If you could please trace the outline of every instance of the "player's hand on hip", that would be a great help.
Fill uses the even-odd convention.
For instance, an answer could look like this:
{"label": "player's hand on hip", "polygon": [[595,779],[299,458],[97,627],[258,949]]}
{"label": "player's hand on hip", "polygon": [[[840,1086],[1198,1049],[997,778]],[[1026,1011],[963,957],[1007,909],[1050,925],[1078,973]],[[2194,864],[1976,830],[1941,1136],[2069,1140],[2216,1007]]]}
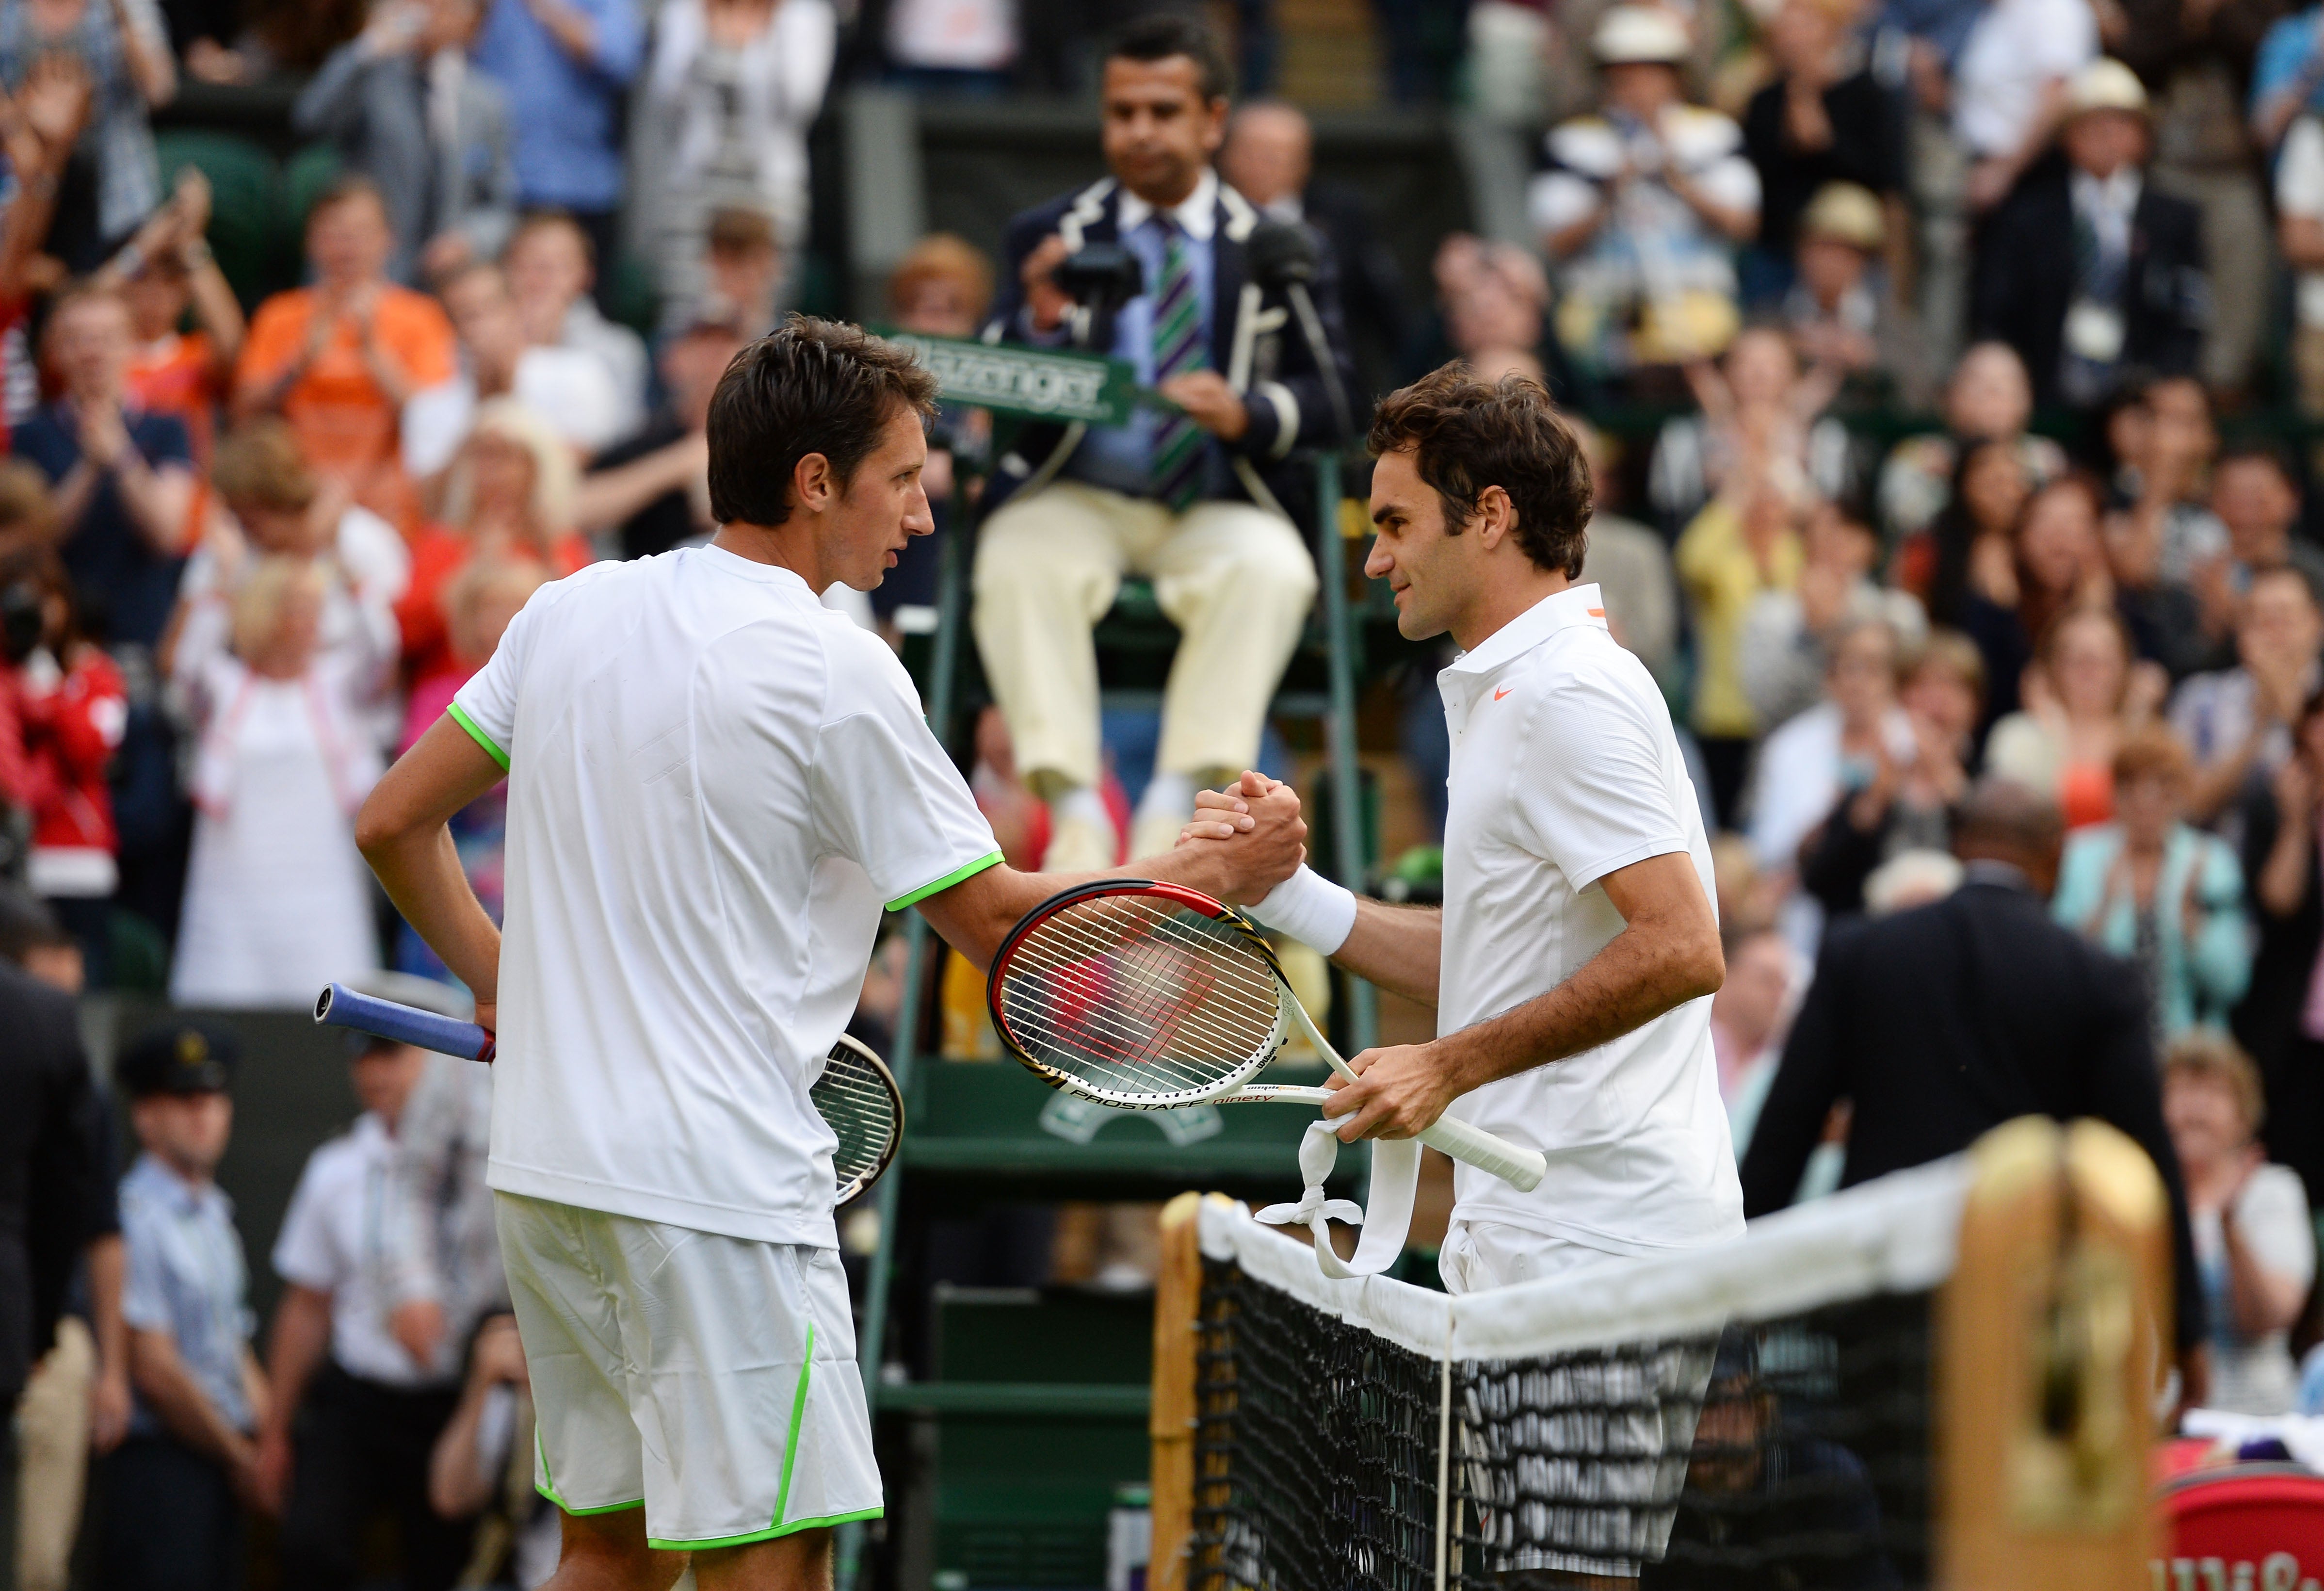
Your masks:
{"label": "player's hand on hip", "polygon": [[1449,1105],[1456,1091],[1435,1057],[1434,1045],[1388,1047],[1365,1050],[1349,1063],[1359,1077],[1352,1083],[1334,1073],[1323,1084],[1333,1094],[1321,1107],[1326,1118],[1338,1118],[1337,1135],[1345,1142],[1369,1138],[1409,1139],[1436,1123]]}

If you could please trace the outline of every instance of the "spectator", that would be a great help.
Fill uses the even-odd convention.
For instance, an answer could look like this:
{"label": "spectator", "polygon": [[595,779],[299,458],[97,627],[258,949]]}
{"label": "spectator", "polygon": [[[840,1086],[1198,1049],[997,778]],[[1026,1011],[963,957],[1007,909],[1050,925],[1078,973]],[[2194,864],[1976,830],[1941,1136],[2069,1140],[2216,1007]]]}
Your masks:
{"label": "spectator", "polygon": [[1803,562],[1796,589],[1761,591],[1747,612],[1738,653],[1743,687],[1760,722],[1779,725],[1815,706],[1826,685],[1834,635],[1860,621],[1885,623],[1904,656],[1916,654],[1926,634],[1926,620],[1920,604],[1911,594],[1877,586],[1871,578],[1878,545],[1870,530],[1833,502],[1821,499],[1809,508],[1803,541]]}
{"label": "spectator", "polygon": [[374,7],[361,36],[336,50],[305,87],[292,108],[292,128],[305,138],[327,137],[338,146],[347,170],[366,179],[375,191],[393,239],[387,273],[406,285],[433,280],[472,260],[495,258],[513,226],[518,180],[512,163],[509,107],[497,81],[470,68],[467,51],[489,0],[389,0]]}
{"label": "spectator", "polygon": [[[1312,559],[1283,501],[1300,502],[1300,473],[1283,465],[1295,447],[1336,441],[1349,386],[1333,275],[1327,266],[1314,285],[1328,369],[1298,334],[1276,343],[1272,379],[1253,381],[1235,351],[1284,301],[1282,289],[1250,282],[1244,245],[1259,216],[1210,169],[1226,122],[1230,75],[1221,46],[1202,26],[1162,13],[1119,34],[1104,63],[1104,141],[1114,178],[1014,217],[994,322],[1001,334],[1057,345],[1081,328],[1181,407],[1176,418],[1143,412],[1121,428],[1028,428],[992,483],[973,572],[975,638],[1026,778],[1054,809],[1050,868],[1102,868],[1120,857],[1120,838],[1096,792],[1102,767],[1093,624],[1127,572],[1150,573],[1160,606],[1183,631],[1165,695],[1157,763],[1132,826],[1133,855],[1169,846],[1190,813],[1195,787],[1255,761],[1272,689],[1292,654],[1317,586]],[[1147,289],[1111,313],[1082,314],[1052,274],[1075,245],[1114,242],[1139,258]]]}
{"label": "spectator", "polygon": [[1794,500],[1784,491],[1762,481],[1735,481],[1691,522],[1675,549],[1675,568],[1687,599],[1697,647],[1692,722],[1711,782],[1710,795],[1723,823],[1733,820],[1755,739],[1764,729],[1743,685],[1741,647],[1745,622],[1756,600],[1765,593],[1795,590],[1805,559]]}
{"label": "spectator", "polygon": [[632,328],[607,319],[588,294],[599,279],[597,262],[613,257],[598,252],[589,232],[572,217],[558,212],[535,212],[520,223],[501,260],[529,344],[577,351],[597,358],[613,383],[617,402],[615,435],[628,438],[643,423],[650,367],[644,342]]}
{"label": "spectator", "polygon": [[261,1429],[257,1465],[263,1492],[282,1510],[282,1567],[286,1583],[330,1591],[357,1583],[360,1543],[375,1514],[392,1514],[402,1550],[399,1583],[413,1591],[447,1591],[468,1558],[469,1534],[428,1504],[428,1475],[432,1450],[456,1404],[459,1345],[435,1318],[435,1332],[396,1329],[394,1281],[382,1242],[381,1207],[389,1198],[398,1118],[429,1062],[426,1051],[361,1035],[349,1067],[363,1112],[349,1132],[319,1146],[309,1158],[283,1218],[272,1261],[286,1287],[273,1318],[269,1344],[269,1413]]}
{"label": "spectator", "polygon": [[226,511],[187,566],[172,660],[213,655],[231,630],[233,599],[254,560],[276,555],[318,561],[326,578],[326,597],[318,622],[318,648],[327,667],[351,679],[374,680],[372,694],[358,704],[365,735],[376,747],[390,746],[401,722],[392,664],[401,648],[392,607],[410,584],[410,555],[394,527],[349,500],[344,484],[321,480],[309,466],[295,433],[281,420],[263,416],[236,428],[220,446],[211,480]]}
{"label": "spectator", "polygon": [[456,342],[451,327],[434,301],[388,282],[384,274],[392,237],[381,190],[359,177],[341,179],[317,199],[306,220],[306,245],[316,284],[276,295],[261,304],[235,370],[235,418],[273,412],[289,421],[314,468],[351,486],[356,501],[407,532],[418,519],[418,504],[400,463],[399,435],[401,409],[413,394],[453,377]]}
{"label": "spectator", "polygon": [[39,898],[19,885],[0,883],[0,959],[17,967],[39,982],[77,999],[86,987],[85,966],[78,944]]}
{"label": "spectator", "polygon": [[1620,4],[1604,12],[1591,42],[1604,79],[1601,113],[1563,123],[1547,136],[1550,168],[1533,180],[1529,210],[1560,280],[1557,339],[1579,370],[1593,377],[1620,377],[1639,367],[1704,358],[1723,350],[1739,326],[1733,252],[1757,232],[1760,181],[1742,150],[1742,132],[1729,117],[1684,102],[1678,66],[1691,49],[1685,27],[1669,10]]}
{"label": "spectator", "polygon": [[104,1532],[97,1582],[108,1591],[237,1591],[242,1585],[242,1510],[257,1500],[254,1431],[268,1411],[264,1377],[251,1349],[246,1264],[228,1200],[213,1179],[233,1124],[231,1034],[183,1022],[143,1034],[115,1062],[115,1080],[130,1100],[130,1119],[142,1152],[120,1188],[121,1219],[128,1265],[124,1304],[134,1404],[128,1438],[100,1467],[104,1513],[116,1527]]}
{"label": "spectator", "polygon": [[[1976,441],[1988,439],[2008,443],[2018,455],[2026,490],[2065,472],[2066,456],[2053,440],[2026,432],[2034,399],[2023,362],[2006,343],[1987,341],[1968,348],[1955,366],[1942,393],[1946,432],[1910,438],[1897,444],[1881,470],[1878,486],[1879,509],[1890,541],[1900,543],[1928,528],[1953,498],[1953,483],[1963,449]],[[1925,586],[1914,586],[1907,569],[1904,584],[1925,592]]]}
{"label": "spectator", "polygon": [[2272,1161],[2255,1137],[2264,1119],[2264,1096],[2256,1067],[2226,1035],[2200,1028],[2178,1040],[2163,1058],[2163,1112],[2187,1195],[2211,1359],[2207,1406],[2234,1413],[2275,1416],[2292,1411],[2300,1380],[2288,1346],[2288,1333],[2301,1313],[2316,1268],[2316,1236],[2300,1178],[2289,1168]]}
{"label": "spectator", "polygon": [[498,83],[508,108],[517,202],[529,210],[558,212],[581,232],[586,259],[603,262],[608,273],[619,253],[618,213],[625,193],[621,136],[627,90],[644,60],[645,32],[637,0],[489,0],[483,28],[470,50],[475,67]]}
{"label": "spectator", "polygon": [[415,393],[404,405],[401,427],[403,467],[415,481],[432,482],[447,467],[470,430],[481,402],[511,398],[536,416],[572,452],[584,459],[615,439],[622,416],[620,395],[603,362],[588,352],[530,343],[505,277],[498,266],[475,263],[460,268],[443,282],[440,295],[460,339],[460,369],[450,379]]}
{"label": "spectator", "polygon": [[1549,280],[1539,261],[1530,253],[1513,245],[1488,242],[1465,233],[1454,233],[1442,241],[1433,263],[1445,339],[1452,351],[1479,368],[1489,364],[1536,357],[1543,342],[1543,324],[1551,296]]}
{"label": "spectator", "polygon": [[2133,664],[2126,631],[2117,617],[2102,608],[2066,611],[2046,632],[2024,694],[2025,707],[1997,722],[1987,743],[1987,772],[2019,783],[2059,803],[2070,828],[2104,822],[2114,815],[2114,759],[2126,734],[2141,726],[2159,705],[2164,683],[2152,663]]}
{"label": "spectator", "polygon": [[151,647],[158,641],[171,611],[190,531],[190,441],[180,420],[132,407],[125,378],[134,347],[128,310],[118,294],[88,287],[68,292],[51,309],[44,337],[45,350],[62,386],[61,395],[14,430],[13,450],[38,467],[51,485],[63,561],[98,632],[111,643]]}
{"label": "spectator", "polygon": [[1794,278],[1781,303],[1782,321],[1801,357],[1841,371],[1868,396],[1894,397],[1909,407],[1925,403],[1925,367],[1915,330],[1901,313],[1880,263],[1887,242],[1886,217],[1877,197],[1854,183],[1831,183],[1819,190],[1799,218]]}
{"label": "spectator", "polygon": [[2288,566],[2300,572],[2319,601],[2324,601],[2324,550],[2310,540],[2292,535],[2301,517],[2301,499],[2293,466],[2279,448],[2249,442],[2226,449],[2212,469],[2210,509],[2226,532],[2227,542],[2227,594],[2246,597],[2257,573]]}
{"label": "spectator", "polygon": [[[204,239],[210,208],[210,189],[198,169],[189,166],[179,172],[175,193],[96,276],[99,286],[117,287],[128,307],[135,346],[124,379],[132,403],[145,412],[173,415],[186,426],[197,469],[207,474],[211,459],[216,412],[225,398],[246,329],[241,307]],[[189,334],[178,329],[190,307],[200,328]]]}
{"label": "spectator", "polygon": [[46,249],[55,225],[61,186],[74,169],[75,151],[89,114],[93,86],[88,71],[73,57],[49,53],[35,61],[13,96],[0,88],[0,153],[4,153],[15,186],[0,220],[0,418],[18,423],[38,402],[38,378],[27,353],[26,333],[36,291],[51,288],[62,267]]}
{"label": "spectator", "polygon": [[[2302,414],[2311,419],[2324,416],[2324,118],[2308,111],[2292,122],[2274,169],[2273,191],[2277,218],[2276,245],[2285,264],[2294,271],[2291,353],[2297,402]],[[2294,19],[2302,30],[2303,49],[2313,37],[2318,12],[2311,10]]]}
{"label": "spectator", "polygon": [[12,95],[22,90],[45,56],[67,56],[80,64],[89,85],[88,119],[76,146],[94,176],[94,193],[78,203],[72,195],[61,206],[50,248],[72,272],[89,272],[160,203],[162,185],[148,113],[174,97],[177,78],[162,20],[152,0],[46,0],[0,8],[0,81]]}
{"label": "spectator", "polygon": [[1955,631],[1932,633],[1905,679],[1899,698],[1913,741],[1913,755],[1904,762],[1887,755],[1883,742],[1869,782],[1840,801],[1800,849],[1799,885],[1820,904],[1828,923],[1868,911],[1883,914],[1873,883],[1886,869],[1902,863],[1904,874],[1926,878],[1926,858],[1949,856],[1953,810],[1967,794],[1984,693],[1983,661],[1971,642]]}
{"label": "spectator", "polygon": [[[1979,241],[1972,318],[1977,335],[2006,340],[2026,362],[2038,400],[2092,409],[2107,401],[2129,369],[2189,375],[2198,368],[2209,299],[2200,210],[2156,190],[2143,170],[2151,150],[2144,89],[2126,66],[2104,59],[2083,69],[2073,79],[2061,140],[2065,161],[2034,172],[1989,218]],[[1989,17],[2036,0],[2002,0]]]}
{"label": "spectator", "polygon": [[2188,826],[2184,814],[2194,765],[2184,747],[2168,729],[2156,725],[2125,737],[2114,757],[2115,819],[2070,836],[2052,909],[2056,920],[2139,967],[2148,994],[2151,1030],[2158,1052],[2198,1025],[2220,1026],[2248,985],[2252,949],[2239,864],[2226,842]]}
{"label": "spectator", "polygon": [[2208,477],[2218,442],[2207,392],[2190,376],[2150,381],[2126,396],[2108,417],[2107,437],[2117,463],[2108,505],[2118,512],[2111,535],[2117,566],[2126,562],[2144,568],[2152,580],[2193,592],[2209,588],[2223,592],[2229,543],[2227,532],[2206,502]]}
{"label": "spectator", "polygon": [[476,1332],[461,1400],[438,1439],[429,1466],[429,1501],[441,1518],[464,1521],[483,1514],[504,1521],[506,1561],[492,1584],[512,1583],[524,1591],[533,1591],[557,1569],[560,1552],[560,1511],[532,1485],[533,1409],[527,1365],[513,1314],[488,1318]]}
{"label": "spectator", "polygon": [[1664,539],[1645,524],[1612,511],[1619,504],[1602,433],[1578,416],[1568,416],[1568,425],[1577,435],[1594,485],[1593,512],[1586,530],[1584,563],[1579,582],[1599,584],[1609,629],[1617,642],[1640,658],[1659,681],[1674,681],[1677,671],[1680,617],[1678,587],[1670,551]]}
{"label": "spectator", "polygon": [[0,594],[32,605],[40,618],[32,645],[19,657],[13,644],[0,665],[0,691],[11,693],[33,796],[27,882],[68,927],[81,948],[88,976],[104,987],[109,965],[110,900],[119,883],[118,843],[106,774],[127,726],[126,696],[121,672],[111,658],[83,635],[68,577],[52,551],[29,550],[0,558]]}
{"label": "spectator", "polygon": [[2324,790],[2324,692],[2309,697],[2291,726],[2293,752],[2278,765],[2264,785],[2246,794],[2242,814],[2243,861],[2259,929],[2249,989],[2232,1018],[2236,1037],[2260,1068],[2270,1108],[2269,1146],[2273,1158],[2299,1171],[2313,1202],[2324,1190],[2324,978],[2319,977],[2319,950],[2324,950],[2324,878],[2319,872],[2319,790]]}
{"label": "spectator", "polygon": [[2179,686],[2171,704],[2171,723],[2194,757],[2196,771],[2189,805],[2195,820],[2209,822],[2257,793],[2294,753],[2292,728],[2319,682],[2319,652],[2324,645],[2324,619],[2312,587],[2297,571],[2285,567],[2255,575],[2236,629],[2238,662],[2233,669],[2192,677]]}
{"label": "spectator", "polygon": [[179,659],[179,672],[190,681],[198,740],[190,782],[197,819],[170,994],[180,1004],[307,1007],[316,988],[379,967],[367,873],[353,842],[353,816],[381,771],[380,754],[360,729],[356,710],[372,685],[318,652],[318,632],[328,584],[314,562],[278,556],[254,568],[234,602],[231,646]]}
{"label": "spectator", "polygon": [[[921,476],[936,524],[932,534],[912,538],[886,578],[870,596],[872,611],[883,625],[895,625],[899,609],[914,606],[935,613],[945,541],[974,484],[964,478],[963,471],[989,462],[991,425],[991,411],[942,402],[929,430],[929,457]],[[938,233],[922,238],[899,264],[889,281],[890,312],[900,329],[936,337],[971,338],[983,323],[993,296],[992,264],[982,253],[956,236]]]}
{"label": "spectator", "polygon": [[1837,1099],[1853,1102],[1842,1186],[1851,1186],[1963,1150],[1987,1129],[2025,1114],[2105,1119],[2140,1142],[2161,1173],[2172,1207],[2178,1334],[2183,1362],[2204,1336],[2181,1180],[2163,1124],[2160,1087],[2135,972],[2050,920],[2043,905],[2056,876],[2061,827],[2055,806],[2006,780],[1987,780],[1971,792],[1956,820],[1954,846],[1967,871],[1962,886],[1939,902],[1829,935],[1740,1170],[1747,1213],[1756,1216],[1788,1204]]}
{"label": "spectator", "polygon": [[2028,500],[2011,541],[2000,545],[1982,538],[1972,549],[1969,591],[1960,610],[1960,625],[1978,643],[1987,661],[1988,723],[2015,714],[2024,703],[2024,681],[2029,664],[2064,615],[2108,607],[2112,588],[2099,538],[2096,493],[2087,477],[2070,475],[2049,485]]}
{"label": "spectator", "polygon": [[745,340],[730,323],[699,320],[665,338],[658,361],[666,396],[664,407],[637,434],[597,455],[576,497],[575,521],[581,532],[605,539],[622,558],[650,557],[710,534],[707,480],[706,418],[710,399],[724,371]]}
{"label": "spectator", "polygon": [[1910,532],[1898,546],[1892,570],[1896,586],[1923,599],[1929,615],[1937,623],[1958,626],[1966,623],[1974,578],[1986,595],[2006,595],[2009,584],[2002,577],[2012,560],[2017,528],[2039,481],[2027,463],[2024,448],[2006,439],[1967,439],[1956,448],[1948,441],[1944,451],[1952,458],[1952,480],[1943,490],[1941,508],[1926,528]]}
{"label": "spectator", "polygon": [[1246,100],[1235,112],[1218,162],[1222,178],[1271,218],[1310,226],[1329,245],[1338,268],[1342,309],[1366,391],[1387,388],[1408,339],[1403,282],[1396,256],[1380,233],[1374,207],[1360,190],[1313,174],[1313,131],[1304,112],[1282,100]]}
{"label": "spectator", "polygon": [[806,245],[809,216],[808,129],[819,113],[835,57],[837,23],[831,0],[666,0],[657,15],[653,51],[632,107],[639,135],[632,144],[632,170],[656,174],[639,194],[635,225],[658,265],[664,301],[686,313],[704,312],[701,261],[713,212],[725,208],[753,211],[771,219],[775,245],[795,254]]}
{"label": "spectator", "polygon": [[733,323],[755,338],[775,328],[785,277],[785,252],[774,217],[760,208],[728,205],[710,210],[703,239],[698,291],[690,298],[665,291],[664,306],[683,319],[690,303],[693,316]]}
{"label": "spectator", "polygon": [[1671,523],[1683,524],[1738,472],[1763,471],[1775,487],[1799,499],[1811,489],[1826,496],[1842,495],[1851,485],[1850,443],[1844,424],[1822,414],[1839,388],[1843,372],[1824,365],[1803,373],[1788,338],[1775,327],[1755,327],[1738,334],[1717,365],[1704,360],[1687,365],[1684,374],[1701,412],[1665,422],[1649,465],[1648,495]]}
{"label": "spectator", "polygon": [[2263,38],[2252,66],[2249,97],[2250,131],[2263,151],[2274,152],[2299,115],[2324,111],[2324,11],[2312,5],[2273,21]]}
{"label": "spectator", "polygon": [[1721,1097],[1735,1142],[1747,1147],[1758,1108],[1781,1057],[1783,1044],[1812,968],[1779,932],[1765,930],[1742,937],[1727,954],[1728,974],[1720,990],[1713,996],[1710,1022]]}
{"label": "spectator", "polygon": [[572,532],[576,482],[570,452],[537,417],[520,404],[502,398],[482,405],[465,447],[447,472],[443,491],[443,520],[428,525],[412,544],[412,581],[395,611],[402,634],[406,672],[416,680],[454,671],[443,595],[448,582],[473,556],[505,552],[532,558],[559,575],[569,574],[592,560],[586,542]]}
{"label": "spectator", "polygon": [[1889,92],[1877,80],[1863,53],[1848,46],[1846,9],[1824,0],[1784,0],[1767,25],[1766,42],[1778,73],[1751,98],[1742,122],[1745,146],[1757,172],[1761,196],[1759,233],[1744,258],[1744,300],[1754,306],[1779,302],[1791,287],[1803,218],[1812,201],[1830,183],[1848,183],[1869,191],[1877,199],[1900,189],[1902,178],[1899,126]]}
{"label": "spectator", "polygon": [[[2043,154],[2069,109],[2070,87],[2098,54],[2093,9],[2082,0],[1996,0],[1985,7],[1968,33],[1954,68],[1950,94],[1955,134],[1972,161],[1965,193],[1976,211],[1994,210]],[[2031,361],[2038,389],[2045,376],[2040,363]]]}
{"label": "spectator", "polygon": [[1019,57],[1023,24],[1012,0],[891,0],[871,16],[884,16],[883,42],[889,79],[924,94],[953,94],[984,99],[1002,93],[1010,84],[1009,69]]}

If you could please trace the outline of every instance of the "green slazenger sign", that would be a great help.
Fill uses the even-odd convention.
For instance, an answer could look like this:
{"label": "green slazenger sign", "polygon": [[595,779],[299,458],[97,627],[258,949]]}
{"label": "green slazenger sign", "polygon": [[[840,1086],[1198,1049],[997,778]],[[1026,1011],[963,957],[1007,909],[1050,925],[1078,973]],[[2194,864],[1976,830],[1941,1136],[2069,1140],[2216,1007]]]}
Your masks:
{"label": "green slazenger sign", "polygon": [[1036,421],[1081,421],[1105,426],[1123,425],[1139,404],[1154,404],[1157,400],[1139,387],[1131,366],[1122,360],[1086,353],[1045,350],[876,328],[885,339],[909,350],[936,378],[944,399]]}

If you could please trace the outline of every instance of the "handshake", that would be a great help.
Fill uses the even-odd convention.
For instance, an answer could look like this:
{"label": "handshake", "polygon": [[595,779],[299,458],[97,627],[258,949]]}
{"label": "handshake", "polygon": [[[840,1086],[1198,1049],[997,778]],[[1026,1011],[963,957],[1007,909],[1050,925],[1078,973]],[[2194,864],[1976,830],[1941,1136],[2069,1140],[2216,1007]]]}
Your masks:
{"label": "handshake", "polygon": [[1297,871],[1305,861],[1306,832],[1297,792],[1289,784],[1248,771],[1223,790],[1198,791],[1194,818],[1184,827],[1170,856],[1174,877],[1219,900],[1237,905],[1253,905]]}

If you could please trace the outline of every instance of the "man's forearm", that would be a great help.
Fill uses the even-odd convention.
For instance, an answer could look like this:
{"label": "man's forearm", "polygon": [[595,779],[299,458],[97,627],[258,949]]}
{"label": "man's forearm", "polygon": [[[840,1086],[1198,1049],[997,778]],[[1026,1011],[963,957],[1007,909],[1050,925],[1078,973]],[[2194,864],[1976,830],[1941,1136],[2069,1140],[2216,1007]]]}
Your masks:
{"label": "man's forearm", "polygon": [[1355,922],[1348,939],[1330,958],[1342,968],[1379,986],[1432,1008],[1437,1004],[1442,958],[1443,913],[1441,908],[1398,906],[1359,896]]}
{"label": "man's forearm", "polygon": [[129,1365],[128,1334],[122,1309],[125,1274],[125,1246],[119,1234],[111,1234],[91,1241],[86,1251],[92,1327],[97,1349],[101,1375],[125,1375]]}
{"label": "man's forearm", "polygon": [[330,1295],[294,1284],[286,1290],[274,1316],[267,1353],[268,1426],[287,1432],[307,1387],[327,1355],[330,1331]]}
{"label": "man's forearm", "polygon": [[1718,981],[1705,978],[1691,951],[1645,924],[1634,924],[1621,932],[1564,983],[1510,1011],[1438,1041],[1438,1050],[1461,1092],[1596,1048],[1634,1030],[1688,1001],[1716,991]]}
{"label": "man's forearm", "polygon": [[141,1329],[132,1338],[133,1381],[139,1394],[171,1434],[180,1441],[232,1466],[246,1463],[250,1453],[249,1438],[228,1422],[190,1375],[166,1333]]}
{"label": "man's forearm", "polygon": [[364,855],[397,911],[480,1003],[496,1003],[501,933],[478,899],[462,866],[456,844],[447,827],[438,825],[432,831],[398,835],[364,848]]}

